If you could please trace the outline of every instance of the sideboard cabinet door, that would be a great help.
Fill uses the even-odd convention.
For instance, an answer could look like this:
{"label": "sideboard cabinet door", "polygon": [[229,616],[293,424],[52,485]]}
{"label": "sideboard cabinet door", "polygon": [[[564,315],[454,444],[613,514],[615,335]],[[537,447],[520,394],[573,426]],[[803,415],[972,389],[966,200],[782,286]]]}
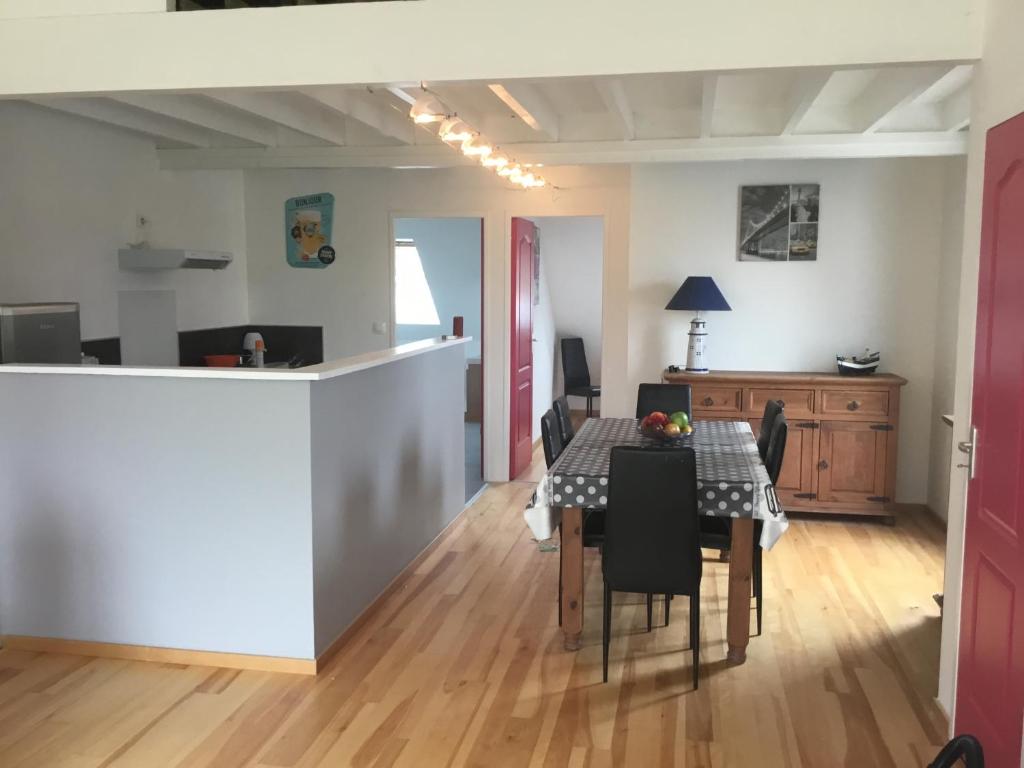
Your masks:
{"label": "sideboard cabinet door", "polygon": [[884,425],[867,422],[843,421],[821,421],[818,469],[818,498],[822,501],[856,503],[872,502],[881,504],[892,500],[885,497],[888,435]]}

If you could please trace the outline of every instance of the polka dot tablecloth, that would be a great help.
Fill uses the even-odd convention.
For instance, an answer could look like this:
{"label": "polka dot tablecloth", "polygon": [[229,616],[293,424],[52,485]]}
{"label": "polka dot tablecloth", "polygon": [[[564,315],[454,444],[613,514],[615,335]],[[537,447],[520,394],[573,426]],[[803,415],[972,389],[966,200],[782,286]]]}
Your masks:
{"label": "polka dot tablecloth", "polygon": [[[682,445],[694,448],[696,456],[699,508],[701,513],[709,516],[744,517],[783,523],[785,517],[776,499],[766,471],[760,460],[753,434],[747,421],[701,421],[694,424],[694,432],[682,441]],[[603,418],[588,420],[545,476],[547,497],[551,506],[597,508],[606,507],[610,454],[613,445],[651,445],[652,441],[637,433],[637,420]]]}

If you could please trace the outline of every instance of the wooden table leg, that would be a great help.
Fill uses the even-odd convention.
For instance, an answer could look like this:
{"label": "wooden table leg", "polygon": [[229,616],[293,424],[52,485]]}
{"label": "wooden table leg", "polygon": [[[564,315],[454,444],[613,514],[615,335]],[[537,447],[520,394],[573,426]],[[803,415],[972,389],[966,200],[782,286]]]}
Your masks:
{"label": "wooden table leg", "polygon": [[584,584],[583,574],[582,509],[578,507],[567,507],[562,510],[561,558],[562,572],[562,628],[564,635],[564,646],[566,650],[575,651],[580,649],[583,624]]}
{"label": "wooden table leg", "polygon": [[751,580],[753,545],[753,518],[737,518],[732,520],[731,551],[729,566],[729,580],[727,625],[728,659],[731,664],[743,664],[746,659],[746,649],[749,641]]}

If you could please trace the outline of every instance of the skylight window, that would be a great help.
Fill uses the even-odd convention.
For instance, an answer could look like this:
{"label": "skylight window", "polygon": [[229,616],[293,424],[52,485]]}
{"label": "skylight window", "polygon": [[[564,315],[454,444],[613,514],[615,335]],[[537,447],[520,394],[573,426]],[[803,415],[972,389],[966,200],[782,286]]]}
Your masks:
{"label": "skylight window", "polygon": [[417,325],[441,325],[435,302],[425,275],[421,258],[413,240],[396,240],[395,247],[395,320],[396,324]]}

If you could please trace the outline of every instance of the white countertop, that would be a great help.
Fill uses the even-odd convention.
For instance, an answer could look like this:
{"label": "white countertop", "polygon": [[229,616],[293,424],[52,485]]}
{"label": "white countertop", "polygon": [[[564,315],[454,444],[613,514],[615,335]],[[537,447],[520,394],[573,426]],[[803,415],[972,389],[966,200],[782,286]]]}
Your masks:
{"label": "white countertop", "polygon": [[387,349],[339,359],[297,369],[279,368],[220,368],[198,367],[143,367],[99,365],[0,364],[0,374],[31,374],[152,377],[290,381],[321,381],[364,370],[447,347],[468,343],[473,337],[464,337],[446,341],[437,338],[414,342]]}

